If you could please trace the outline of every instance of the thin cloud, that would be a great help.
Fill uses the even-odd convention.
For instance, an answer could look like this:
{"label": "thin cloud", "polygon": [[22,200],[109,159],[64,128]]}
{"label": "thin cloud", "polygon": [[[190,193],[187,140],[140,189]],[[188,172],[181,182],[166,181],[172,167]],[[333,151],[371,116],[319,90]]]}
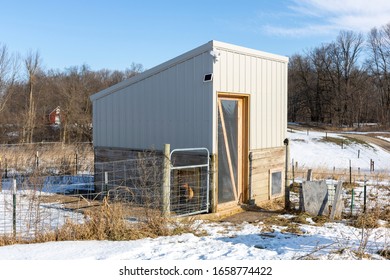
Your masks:
{"label": "thin cloud", "polygon": [[267,33],[272,34],[277,34],[283,36],[305,36],[329,34],[336,31],[345,29],[349,30],[353,30],[357,32],[368,32],[371,28],[382,26],[390,22],[390,1],[386,0],[373,0],[369,1],[365,0],[329,0],[325,1],[321,0],[292,0],[288,8],[291,13],[291,17],[294,17],[294,25],[289,22],[289,26],[283,26],[265,25],[261,28]]}
{"label": "thin cloud", "polygon": [[268,34],[272,34],[282,36],[300,37],[316,35],[321,34],[332,34],[333,31],[335,31],[335,27],[331,25],[315,25],[310,24],[300,27],[292,27],[294,28],[288,27],[288,28],[280,26],[265,25],[262,29]]}

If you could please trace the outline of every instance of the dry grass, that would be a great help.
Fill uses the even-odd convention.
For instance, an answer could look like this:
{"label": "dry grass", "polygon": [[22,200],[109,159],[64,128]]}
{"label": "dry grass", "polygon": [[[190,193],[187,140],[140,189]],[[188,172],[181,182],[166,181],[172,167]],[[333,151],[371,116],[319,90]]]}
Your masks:
{"label": "dry grass", "polygon": [[257,206],[265,210],[272,211],[280,211],[284,210],[284,198],[278,198],[278,199],[262,202],[260,202]]}
{"label": "dry grass", "polygon": [[384,250],[379,250],[378,253],[379,255],[389,260],[390,260],[390,250],[388,249],[382,249]]}
{"label": "dry grass", "polygon": [[281,230],[282,233],[290,233],[298,235],[301,235],[305,233],[300,229],[300,228],[299,224],[292,223],[288,225],[286,229]]}
{"label": "dry grass", "polygon": [[60,228],[54,231],[48,232],[40,232],[30,239],[24,239],[11,236],[0,236],[0,246],[16,244],[34,243],[56,241],[83,240],[108,240],[117,241],[141,239],[142,238],[174,235],[191,232],[197,235],[201,235],[205,233],[199,231],[193,220],[189,219],[185,221],[178,221],[164,217],[152,209],[145,209],[142,218],[137,222],[130,222],[127,220],[128,214],[127,208],[121,203],[109,203],[107,199],[104,199],[101,205],[85,211],[85,219],[84,223],[76,223],[68,221]]}
{"label": "dry grass", "polygon": [[304,212],[305,213],[300,213],[296,216],[291,219],[292,222],[302,224],[309,224],[309,221],[308,223],[307,218],[311,218],[312,217],[308,214]]}
{"label": "dry grass", "polygon": [[[294,167],[294,177],[291,170],[291,165],[289,168],[288,178],[296,180],[298,179],[302,179],[306,180],[307,176],[308,169],[312,169],[312,174],[313,180],[320,180],[329,179],[345,181],[345,180],[349,180],[350,174],[349,167],[347,164],[344,168],[339,168],[335,169],[324,166],[316,166],[312,167],[300,166],[298,168]],[[375,173],[367,171],[366,172],[360,171],[356,168],[352,168],[352,182],[364,181],[366,175],[367,180],[382,181],[390,181],[390,176],[389,169],[379,171],[375,171]],[[367,166],[369,163],[367,161]]]}
{"label": "dry grass", "polygon": [[315,223],[316,226],[322,226],[326,223],[331,221],[330,220],[329,217],[325,216],[315,216],[317,217],[313,217],[312,219]]}
{"label": "dry grass", "polygon": [[3,169],[7,167],[10,171],[14,171],[26,173],[30,173],[32,169],[36,170],[37,162],[37,154],[38,156],[38,167],[39,171],[49,173],[54,171],[53,166],[56,172],[63,174],[70,174],[76,172],[76,153],[77,155],[77,171],[93,171],[93,160],[94,156],[92,144],[73,144],[51,143],[35,143],[37,144],[4,145],[0,145],[0,162]]}
{"label": "dry grass", "polygon": [[352,223],[353,226],[359,228],[375,228],[379,227],[379,223],[380,211],[379,211],[376,209],[372,210],[370,210],[358,216]]}

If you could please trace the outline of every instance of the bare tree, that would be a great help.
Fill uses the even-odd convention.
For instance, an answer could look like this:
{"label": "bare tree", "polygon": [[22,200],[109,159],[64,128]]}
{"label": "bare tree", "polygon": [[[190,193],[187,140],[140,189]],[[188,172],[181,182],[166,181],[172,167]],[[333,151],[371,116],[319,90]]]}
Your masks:
{"label": "bare tree", "polygon": [[390,125],[390,23],[378,29],[374,27],[369,34],[368,39],[369,50],[368,69],[373,78],[373,93],[377,93],[378,97],[378,109],[380,121],[384,124]]}
{"label": "bare tree", "polygon": [[0,43],[0,112],[3,111],[7,102],[11,96],[11,91],[7,90],[14,84],[18,70],[18,61],[16,56],[9,54],[8,49],[6,45]]}
{"label": "bare tree", "polygon": [[125,70],[125,74],[124,72],[126,78],[130,78],[144,71],[144,68],[142,64],[138,63],[132,62],[131,66]]}
{"label": "bare tree", "polygon": [[364,41],[362,34],[349,31],[341,31],[336,41],[336,45],[340,51],[341,63],[340,67],[341,71],[342,79],[342,87],[344,99],[345,100],[344,112],[346,115],[347,121],[351,127],[356,119],[355,112],[355,95],[360,92],[353,86],[356,85],[356,81],[359,77],[359,72],[357,61],[361,53]]}
{"label": "bare tree", "polygon": [[35,52],[29,51],[24,60],[25,67],[28,77],[29,94],[25,126],[23,130],[24,134],[23,141],[26,142],[33,142],[33,135],[35,123],[35,112],[36,110],[33,91],[34,91],[34,86],[36,82],[36,76],[39,70],[41,62],[40,60],[40,56],[38,51]]}

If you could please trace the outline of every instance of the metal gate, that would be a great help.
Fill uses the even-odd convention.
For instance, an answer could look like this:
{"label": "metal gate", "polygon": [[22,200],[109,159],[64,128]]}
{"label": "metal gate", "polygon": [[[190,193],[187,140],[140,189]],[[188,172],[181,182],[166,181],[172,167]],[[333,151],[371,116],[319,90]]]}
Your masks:
{"label": "metal gate", "polygon": [[171,169],[170,180],[170,208],[174,215],[178,216],[195,215],[193,214],[207,213],[209,208],[209,152],[207,148],[190,148],[188,149],[175,149],[171,151],[170,156]]}

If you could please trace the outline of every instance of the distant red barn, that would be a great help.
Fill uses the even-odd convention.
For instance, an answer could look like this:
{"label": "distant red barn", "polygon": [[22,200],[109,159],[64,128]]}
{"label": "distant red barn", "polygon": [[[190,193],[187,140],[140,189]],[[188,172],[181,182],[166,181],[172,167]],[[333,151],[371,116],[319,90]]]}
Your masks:
{"label": "distant red barn", "polygon": [[61,111],[59,106],[57,106],[49,115],[49,124],[52,125],[61,125],[61,119],[62,119],[61,115]]}

